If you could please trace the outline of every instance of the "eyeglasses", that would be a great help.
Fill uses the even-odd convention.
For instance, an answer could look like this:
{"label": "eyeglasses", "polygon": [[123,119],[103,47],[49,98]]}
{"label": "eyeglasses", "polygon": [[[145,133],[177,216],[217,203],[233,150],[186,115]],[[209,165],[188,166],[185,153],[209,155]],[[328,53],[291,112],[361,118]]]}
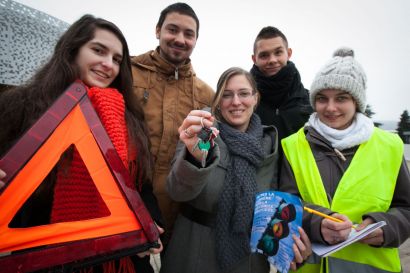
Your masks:
{"label": "eyeglasses", "polygon": [[225,90],[222,95],[221,99],[225,101],[232,101],[236,95],[238,96],[239,100],[244,101],[252,97],[255,93],[253,90],[249,89],[242,89],[237,92],[237,93],[230,90]]}

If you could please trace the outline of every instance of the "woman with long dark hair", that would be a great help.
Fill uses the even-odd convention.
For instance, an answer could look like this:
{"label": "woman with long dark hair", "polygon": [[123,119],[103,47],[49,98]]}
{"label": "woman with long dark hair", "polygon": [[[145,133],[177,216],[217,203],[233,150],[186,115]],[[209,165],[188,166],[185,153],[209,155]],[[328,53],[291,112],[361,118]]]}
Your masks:
{"label": "woman with long dark hair", "polygon": [[[138,190],[156,222],[160,222],[161,218],[151,186],[152,159],[149,150],[149,141],[143,113],[139,104],[131,100],[132,86],[132,78],[128,46],[122,32],[111,22],[86,14],[69,27],[56,44],[54,52],[50,59],[33,77],[27,84],[4,91],[0,95],[0,157],[38,120],[70,84],[79,78],[88,88],[88,95],[119,156],[135,182],[127,186]],[[51,223],[83,220],[107,216],[110,213],[94,184],[78,152],[74,147],[70,147],[64,154],[57,165],[50,173],[41,185],[23,206],[10,225],[14,227],[25,227]],[[127,267],[131,273],[135,271],[132,259],[122,259],[114,265],[119,268]],[[152,272],[146,257],[147,272]],[[40,207],[42,214],[38,213]]]}

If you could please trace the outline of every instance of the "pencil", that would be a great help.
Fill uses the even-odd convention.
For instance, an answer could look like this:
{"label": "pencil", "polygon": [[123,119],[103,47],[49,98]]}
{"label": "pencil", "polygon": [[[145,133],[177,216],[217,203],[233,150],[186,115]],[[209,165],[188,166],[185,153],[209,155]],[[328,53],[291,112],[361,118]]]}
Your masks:
{"label": "pencil", "polygon": [[[305,210],[310,213],[323,217],[336,222],[343,222],[343,220],[330,216],[313,209],[306,207],[304,207],[304,211]],[[359,224],[353,224],[352,227],[354,229],[356,229],[358,225]]]}
{"label": "pencil", "polygon": [[313,209],[306,207],[304,207],[304,211],[305,210],[310,213],[320,216],[325,218],[336,222],[341,222],[339,223],[343,222],[343,220],[330,216]]}

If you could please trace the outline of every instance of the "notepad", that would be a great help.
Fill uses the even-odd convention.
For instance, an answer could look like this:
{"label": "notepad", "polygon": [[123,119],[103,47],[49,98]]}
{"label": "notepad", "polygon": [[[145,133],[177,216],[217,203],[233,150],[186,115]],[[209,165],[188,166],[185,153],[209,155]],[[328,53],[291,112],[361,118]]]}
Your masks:
{"label": "notepad", "polygon": [[386,221],[381,221],[369,225],[364,229],[360,231],[357,231],[353,229],[349,235],[348,239],[338,244],[332,245],[326,245],[322,244],[312,243],[312,248],[313,252],[317,254],[318,256],[325,257],[351,244],[363,238],[378,228],[382,227],[382,226],[386,225]]}

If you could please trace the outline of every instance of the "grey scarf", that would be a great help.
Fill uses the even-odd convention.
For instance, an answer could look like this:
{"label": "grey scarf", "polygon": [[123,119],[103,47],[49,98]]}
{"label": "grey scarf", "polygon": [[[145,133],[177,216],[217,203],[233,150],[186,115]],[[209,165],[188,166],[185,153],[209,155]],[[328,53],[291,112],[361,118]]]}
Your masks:
{"label": "grey scarf", "polygon": [[254,200],[257,189],[256,178],[256,171],[264,158],[264,153],[262,145],[263,130],[260,119],[257,115],[253,114],[250,121],[247,131],[244,133],[237,130],[224,123],[220,123],[220,136],[227,145],[231,158],[231,162],[228,168],[227,173],[218,202],[218,208],[216,222],[216,253],[219,266],[222,271],[229,269],[243,258],[250,254],[249,238],[253,214]]}

